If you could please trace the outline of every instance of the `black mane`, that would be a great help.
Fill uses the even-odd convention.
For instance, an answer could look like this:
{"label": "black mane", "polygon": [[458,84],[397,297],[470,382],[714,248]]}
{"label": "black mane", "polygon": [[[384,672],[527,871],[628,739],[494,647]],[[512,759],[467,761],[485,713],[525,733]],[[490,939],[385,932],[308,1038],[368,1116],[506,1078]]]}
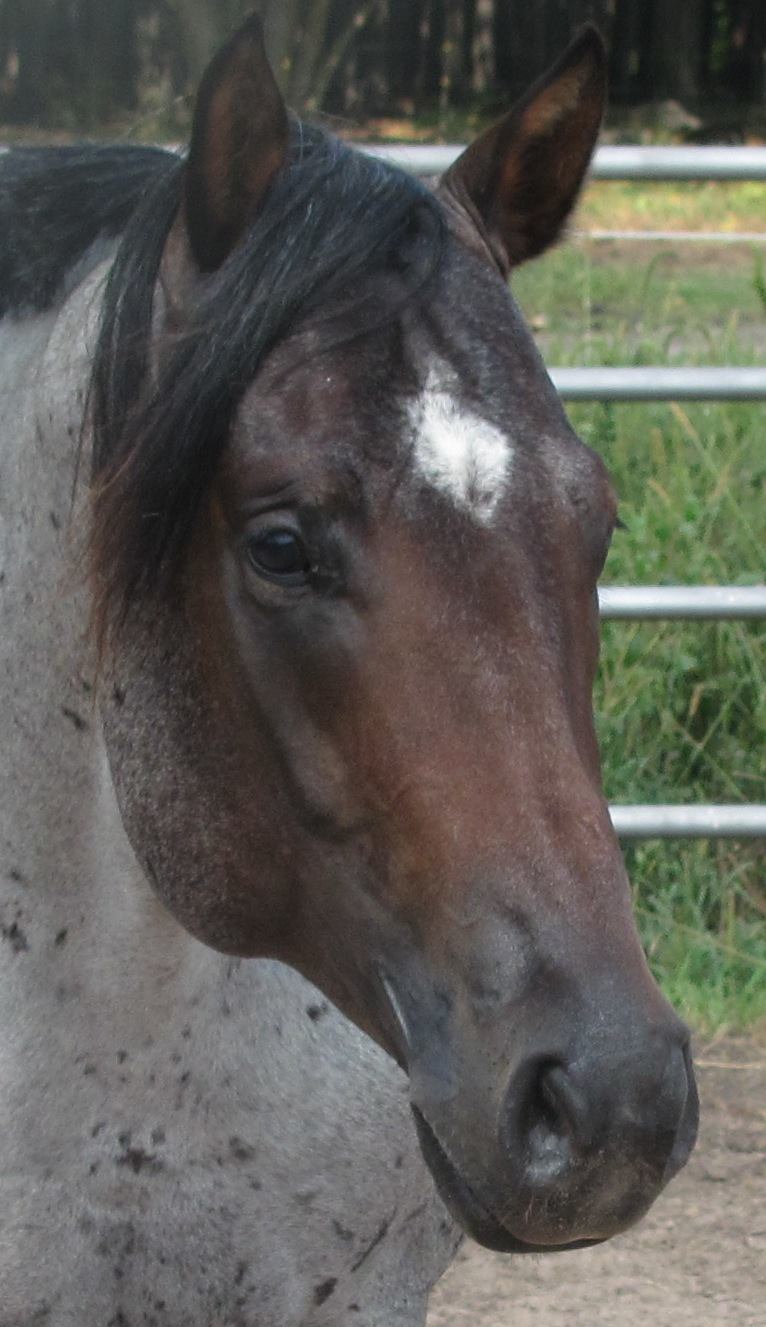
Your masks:
{"label": "black mane", "polygon": [[74,269],[80,277],[99,261],[107,246],[122,231],[146,189],[173,165],[173,156],[156,148],[84,147],[14,149],[0,158],[0,317],[45,311],[63,295]]}
{"label": "black mane", "polygon": [[[368,330],[395,315],[423,287],[440,262],[447,230],[441,205],[420,182],[389,165],[359,153],[321,131],[295,123],[290,162],[277,176],[248,234],[214,275],[201,282],[189,327],[165,347],[158,373],[146,374],[154,289],[162,252],[181,199],[182,168],[161,171],[128,222],[108,280],[92,382],[94,426],[93,463],[94,499],[93,569],[99,592],[97,622],[102,633],[121,622],[136,597],[159,589],[176,570],[202,498],[210,484],[228,433],[234,410],[267,353],[303,319],[335,313],[326,333],[330,344]],[[371,294],[370,275],[394,271],[397,278]],[[397,293],[381,298],[381,288]]]}

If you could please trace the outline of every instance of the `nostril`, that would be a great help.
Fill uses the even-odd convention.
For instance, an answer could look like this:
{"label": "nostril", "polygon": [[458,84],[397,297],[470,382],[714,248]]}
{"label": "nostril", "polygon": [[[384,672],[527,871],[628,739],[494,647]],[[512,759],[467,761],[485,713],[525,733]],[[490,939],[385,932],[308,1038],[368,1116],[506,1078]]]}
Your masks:
{"label": "nostril", "polygon": [[574,1082],[562,1065],[554,1064],[543,1068],[538,1083],[538,1091],[541,1113],[552,1132],[557,1132],[568,1137],[574,1145],[587,1147],[590,1143],[592,1129],[587,1126],[589,1118],[585,1094]]}
{"label": "nostril", "polygon": [[527,1160],[528,1178],[537,1183],[552,1183],[571,1167],[577,1153],[589,1146],[590,1127],[585,1096],[559,1061],[547,1061],[538,1065],[529,1077],[517,1121]]}
{"label": "nostril", "polygon": [[601,1176],[612,1174],[634,1195],[654,1184],[658,1188],[684,1164],[695,1142],[698,1107],[688,1046],[658,1034],[620,1047],[620,1054],[609,1056],[592,1051],[570,1060],[561,1054],[530,1056],[513,1072],[503,1101],[499,1123],[501,1143],[535,1193],[547,1193],[546,1202],[565,1200],[575,1183],[583,1184],[585,1175],[592,1175],[595,1185]]}

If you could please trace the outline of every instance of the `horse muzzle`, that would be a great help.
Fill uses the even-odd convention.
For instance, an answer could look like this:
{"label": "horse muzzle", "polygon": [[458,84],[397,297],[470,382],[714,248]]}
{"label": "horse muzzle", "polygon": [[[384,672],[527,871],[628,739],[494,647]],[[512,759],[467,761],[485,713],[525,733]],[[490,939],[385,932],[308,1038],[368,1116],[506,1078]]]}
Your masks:
{"label": "horse muzzle", "polygon": [[698,1115],[697,1094],[687,1046],[675,1044],[650,1065],[636,1060],[593,1066],[583,1062],[570,1068],[549,1058],[534,1057],[514,1072],[497,1127],[482,1134],[477,1128],[467,1137],[449,1118],[451,1112],[411,1103],[421,1147],[445,1205],[473,1238],[494,1250],[512,1252],[544,1252],[576,1248],[602,1241],[626,1229],[645,1213],[666,1183],[683,1167],[695,1143]]}
{"label": "horse muzzle", "polygon": [[579,1018],[560,1020],[555,1039],[551,1024],[532,1015],[532,1031],[525,1031],[522,1011],[516,1011],[515,1026],[481,1028],[459,1019],[429,1020],[431,1036],[413,1035],[408,1050],[412,1109],[422,1152],[446,1207],[469,1234],[485,1247],[508,1252],[536,1252],[569,1249],[603,1241],[627,1228],[646,1212],[665,1185],[685,1164],[697,1139],[698,1101],[686,1029],[659,997],[650,1022],[626,1015],[602,1027],[581,1008]]}

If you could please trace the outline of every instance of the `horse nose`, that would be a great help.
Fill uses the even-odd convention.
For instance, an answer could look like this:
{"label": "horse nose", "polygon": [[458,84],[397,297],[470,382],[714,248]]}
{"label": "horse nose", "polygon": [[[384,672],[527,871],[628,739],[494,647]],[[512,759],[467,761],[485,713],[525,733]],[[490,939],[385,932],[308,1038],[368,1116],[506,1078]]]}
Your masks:
{"label": "horse nose", "polygon": [[696,1137],[697,1101],[686,1038],[656,1036],[645,1046],[618,1057],[598,1053],[584,1054],[568,1064],[556,1057],[537,1057],[518,1069],[508,1091],[503,1123],[504,1145],[525,1158],[526,1181],[534,1188],[561,1181],[610,1159],[654,1173],[663,1184],[687,1161]]}

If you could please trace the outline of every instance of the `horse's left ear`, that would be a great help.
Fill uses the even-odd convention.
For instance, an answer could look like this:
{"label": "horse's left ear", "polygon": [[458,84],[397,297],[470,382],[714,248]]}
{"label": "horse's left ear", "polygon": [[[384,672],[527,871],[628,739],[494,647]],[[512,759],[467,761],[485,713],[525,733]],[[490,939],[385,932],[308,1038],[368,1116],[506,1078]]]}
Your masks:
{"label": "horse's left ear", "polygon": [[192,255],[199,269],[206,273],[217,269],[243,234],[286,157],[289,133],[287,112],[266,55],[261,20],[253,14],[216,55],[203,76],[196,101],[189,154],[185,171],[183,218]]}
{"label": "horse's left ear", "polygon": [[442,179],[440,189],[449,193],[480,225],[503,266],[514,267],[546,249],[557,239],[574,205],[587,170],[603,116],[606,94],[606,53],[598,31],[589,25],[556,63],[509,112],[507,116],[472,143]]}

